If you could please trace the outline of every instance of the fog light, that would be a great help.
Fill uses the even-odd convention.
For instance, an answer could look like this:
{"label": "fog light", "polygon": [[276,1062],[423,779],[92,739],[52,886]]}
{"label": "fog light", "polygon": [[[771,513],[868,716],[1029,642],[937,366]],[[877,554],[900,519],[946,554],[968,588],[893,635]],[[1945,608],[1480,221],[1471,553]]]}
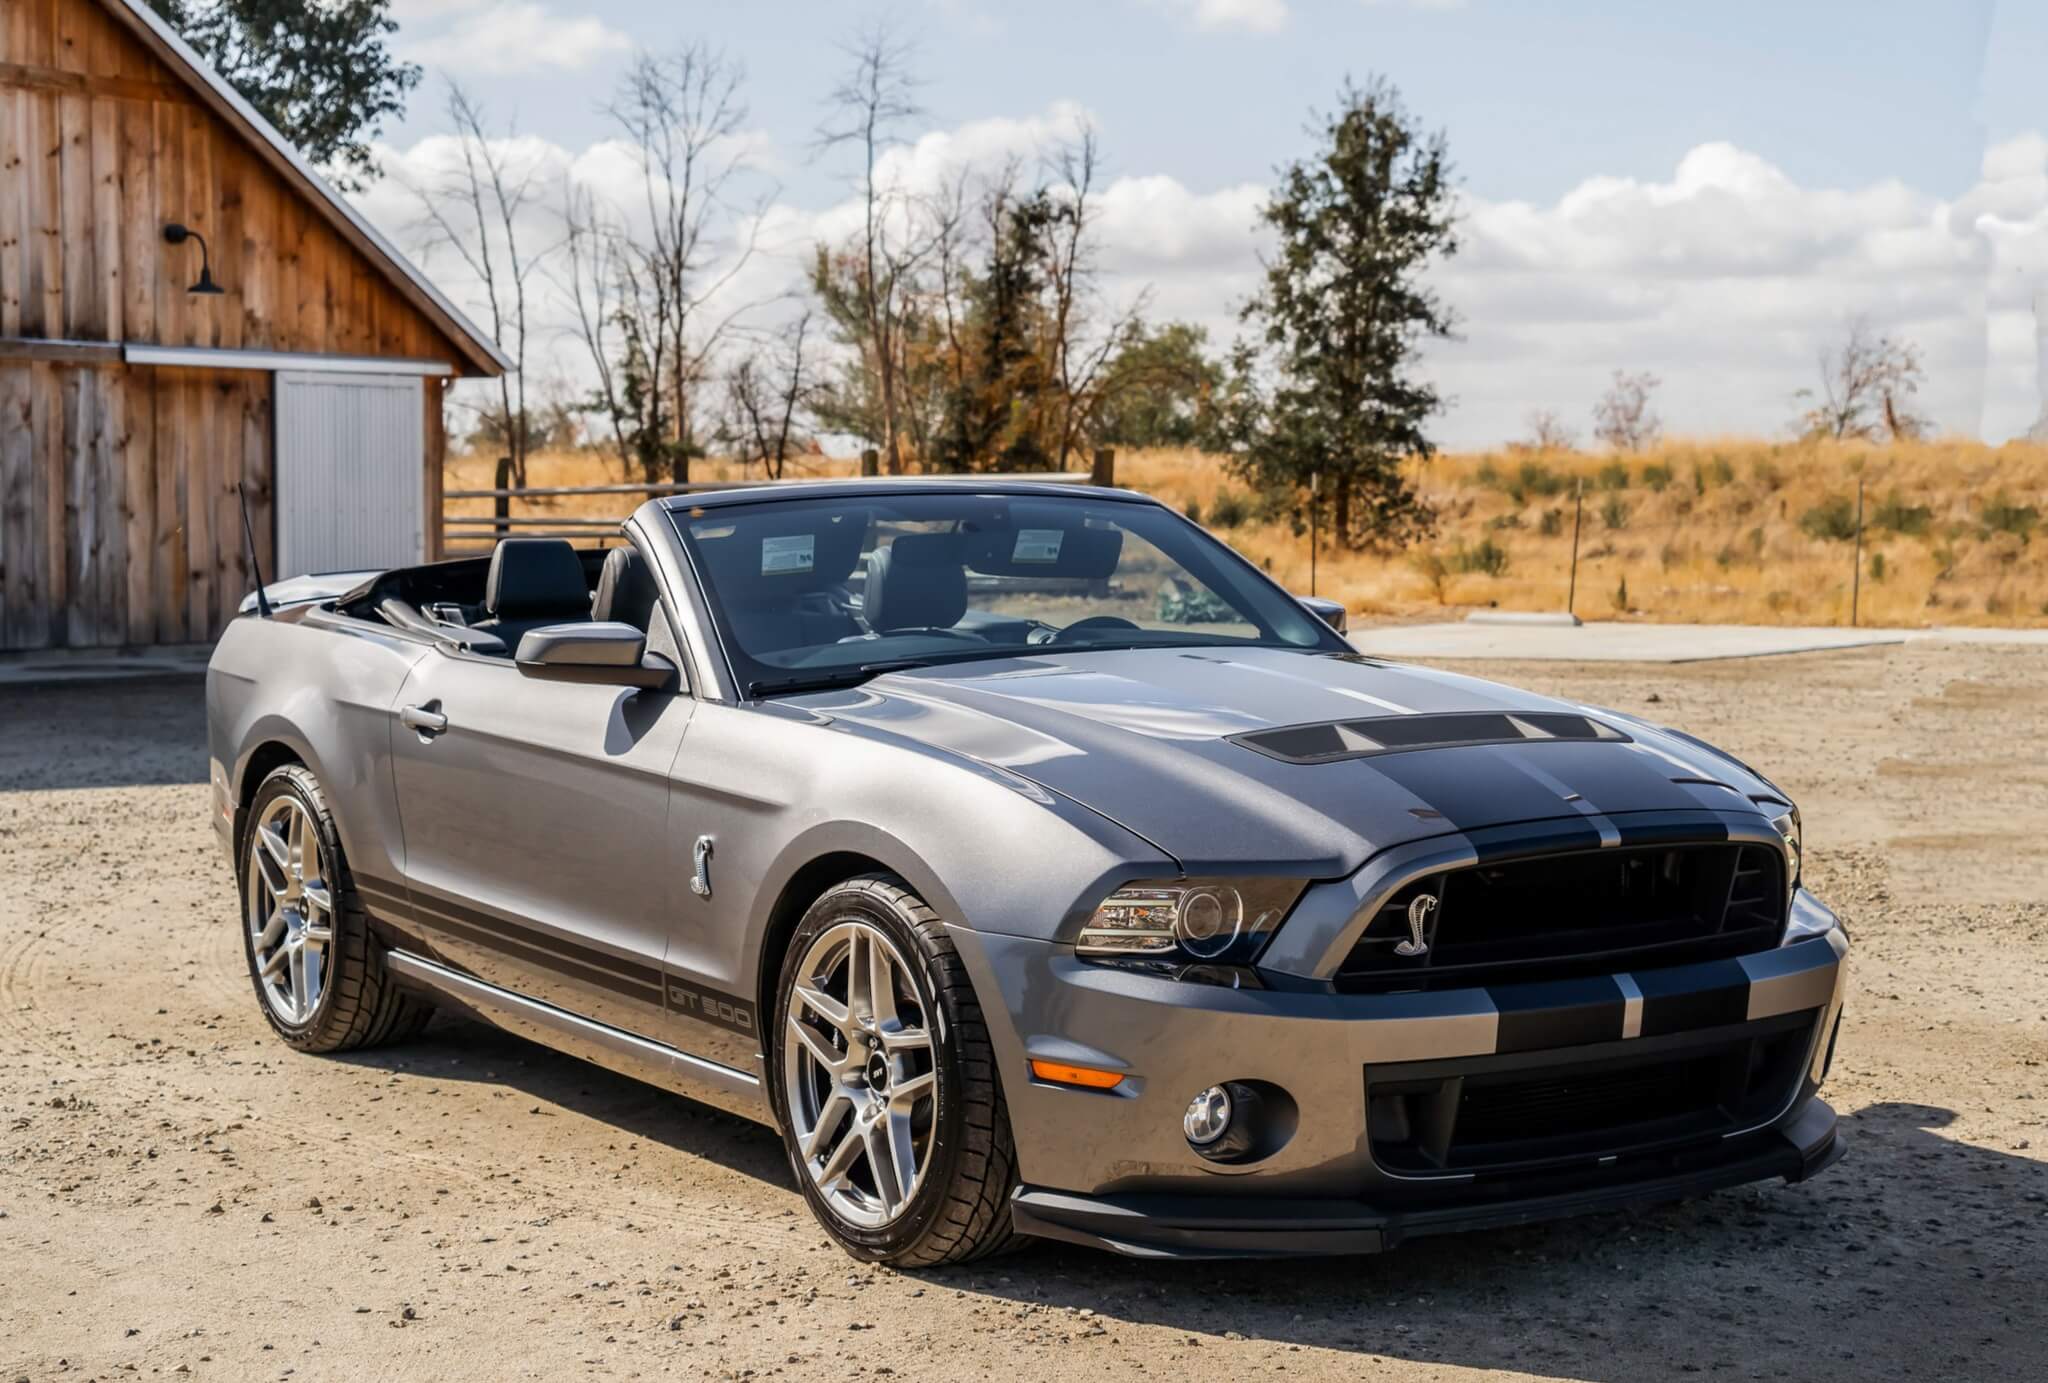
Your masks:
{"label": "fog light", "polygon": [[1213,1144],[1229,1130],[1233,1112],[1233,1102],[1230,1094],[1222,1087],[1213,1086],[1199,1093],[1190,1103],[1184,1116],[1183,1127],[1188,1141],[1198,1149]]}

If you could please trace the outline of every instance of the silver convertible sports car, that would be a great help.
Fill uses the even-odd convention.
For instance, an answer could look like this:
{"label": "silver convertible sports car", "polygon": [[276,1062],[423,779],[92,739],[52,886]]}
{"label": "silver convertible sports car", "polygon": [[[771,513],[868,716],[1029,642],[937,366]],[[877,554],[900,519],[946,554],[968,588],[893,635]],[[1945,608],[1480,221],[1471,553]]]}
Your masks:
{"label": "silver convertible sports car", "polygon": [[237,871],[249,970],[268,1022],[298,1050],[334,1053],[407,1035],[444,1005],[774,1126],[817,1219],[854,1256],[915,1267],[969,1259],[1031,1234],[1151,1256],[1364,1253],[1416,1236],[1673,1199],[1757,1179],[1804,1179],[1839,1158],[1835,1113],[1817,1098],[1839,1024],[1849,943],[1834,914],[1802,888],[1798,810],[1759,772],[1683,734],[1616,713],[1359,654],[1337,611],[1295,598],[1197,526],[1143,495],[1059,486],[886,479],[742,489],[646,503],[607,554],[540,539],[502,541],[490,557],[276,584],[219,642],[207,684],[214,812]]}

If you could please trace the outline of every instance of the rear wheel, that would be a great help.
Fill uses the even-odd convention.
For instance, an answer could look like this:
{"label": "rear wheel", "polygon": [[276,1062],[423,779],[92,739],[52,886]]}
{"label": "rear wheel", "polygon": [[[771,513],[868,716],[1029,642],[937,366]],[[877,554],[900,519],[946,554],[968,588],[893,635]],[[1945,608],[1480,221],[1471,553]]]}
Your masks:
{"label": "rear wheel", "polygon": [[397,988],[384,963],[384,951],[370,934],[368,918],[353,886],[335,826],[315,775],[294,763],[274,770],[258,788],[246,818],[241,854],[243,933],[250,975],[265,1014],[275,1031],[297,1050],[331,1052],[361,1048],[416,1034],[431,1015],[431,1005]]}
{"label": "rear wheel", "polygon": [[776,1003],[774,1099],[789,1156],[807,1201],[832,1236],[855,1257],[910,1267],[960,1262],[999,1250],[1013,1240],[1008,1200],[1015,1183],[1013,1144],[984,1021],[959,956],[932,910],[899,880],[877,874],[839,884],[814,903],[796,930],[785,959]]}

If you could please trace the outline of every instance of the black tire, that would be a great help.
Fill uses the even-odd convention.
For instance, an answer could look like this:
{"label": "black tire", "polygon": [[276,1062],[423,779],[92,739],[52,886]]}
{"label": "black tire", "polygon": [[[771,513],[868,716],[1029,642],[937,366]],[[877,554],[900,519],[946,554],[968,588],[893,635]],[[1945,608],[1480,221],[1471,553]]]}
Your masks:
{"label": "black tire", "polygon": [[[1017,1183],[1014,1143],[985,1021],[965,967],[937,915],[900,878],[872,874],[837,884],[811,905],[792,936],[781,967],[773,1007],[775,1024],[765,1045],[771,1055],[771,1093],[792,1172],[819,1222],[851,1256],[908,1269],[960,1263],[1013,1248],[1021,1239],[1013,1230],[1009,1200]],[[872,1229],[849,1222],[824,1198],[806,1167],[795,1136],[780,1053],[802,960],[822,932],[850,919],[867,922],[884,934],[904,957],[932,1037],[932,1068],[937,1078],[936,1110],[922,1183],[894,1222]]]}
{"label": "black tire", "polygon": [[[272,771],[258,787],[246,814],[236,856],[245,957],[260,1009],[278,1036],[295,1049],[310,1053],[331,1053],[367,1048],[416,1036],[433,1014],[432,1004],[400,988],[386,967],[384,948],[371,933],[369,919],[346,862],[335,823],[315,774],[300,764],[286,764]],[[281,797],[291,796],[305,812],[317,835],[321,878],[328,882],[334,900],[331,944],[326,949],[324,988],[305,1021],[290,1022],[274,1009],[258,971],[255,930],[251,925],[251,845],[256,826]]]}

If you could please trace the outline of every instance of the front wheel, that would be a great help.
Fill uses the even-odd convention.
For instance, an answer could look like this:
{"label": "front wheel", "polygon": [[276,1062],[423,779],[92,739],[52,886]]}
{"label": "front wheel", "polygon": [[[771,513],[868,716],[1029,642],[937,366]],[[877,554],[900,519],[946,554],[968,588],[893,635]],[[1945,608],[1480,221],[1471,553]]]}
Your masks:
{"label": "front wheel", "polygon": [[271,1026],[287,1043],[301,1051],[327,1053],[371,1046],[417,1033],[431,1015],[431,1005],[398,989],[386,966],[344,858],[339,835],[316,776],[304,766],[293,764],[278,767],[259,785],[249,808],[241,849],[243,939],[252,982]]}
{"label": "front wheel", "polygon": [[805,1197],[828,1232],[855,1257],[908,1268],[960,1262],[997,1251],[1013,1240],[1008,1201],[1015,1184],[1014,1147],[985,1024],[959,955],[932,910],[899,880],[878,874],[836,885],[809,908],[790,942],[777,991],[773,1095],[788,1154]]}

